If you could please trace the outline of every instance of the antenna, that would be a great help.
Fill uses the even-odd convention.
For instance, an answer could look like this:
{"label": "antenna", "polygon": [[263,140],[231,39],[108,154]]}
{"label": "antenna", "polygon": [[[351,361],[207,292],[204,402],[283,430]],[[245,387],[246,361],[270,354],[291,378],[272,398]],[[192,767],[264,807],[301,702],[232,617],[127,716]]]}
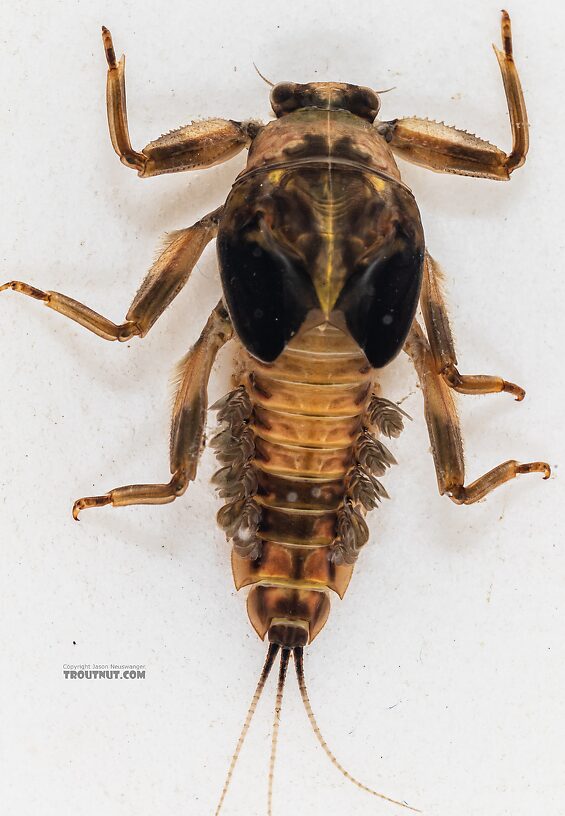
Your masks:
{"label": "antenna", "polygon": [[272,87],[276,85],[265,77],[260,71],[255,63],[253,61],[253,65],[256,71],[262,80],[267,84]]}

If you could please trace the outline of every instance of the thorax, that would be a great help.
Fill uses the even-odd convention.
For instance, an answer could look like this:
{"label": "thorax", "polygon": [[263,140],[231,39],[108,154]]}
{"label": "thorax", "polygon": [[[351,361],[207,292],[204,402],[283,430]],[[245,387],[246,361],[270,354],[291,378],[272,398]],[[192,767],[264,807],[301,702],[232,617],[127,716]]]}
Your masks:
{"label": "thorax", "polygon": [[400,174],[392,153],[386,141],[370,123],[346,111],[309,108],[296,111],[268,124],[257,136],[249,152],[247,165],[242,174],[280,164],[310,162],[330,162],[336,165],[358,164],[360,168],[366,167],[400,181]]}

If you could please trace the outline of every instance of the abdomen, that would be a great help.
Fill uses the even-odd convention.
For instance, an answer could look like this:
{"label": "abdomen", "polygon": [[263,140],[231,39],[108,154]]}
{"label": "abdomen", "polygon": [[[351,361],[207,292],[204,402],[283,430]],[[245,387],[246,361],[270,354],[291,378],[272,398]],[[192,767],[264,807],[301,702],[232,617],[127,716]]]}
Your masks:
{"label": "abdomen", "polygon": [[274,639],[302,638],[310,642],[321,630],[329,613],[331,593],[343,597],[350,579],[356,554],[367,539],[367,530],[362,517],[365,508],[359,501],[358,480],[367,466],[367,457],[360,453],[359,443],[371,438],[369,408],[374,385],[374,372],[355,342],[344,332],[325,324],[298,335],[274,364],[263,364],[242,350],[242,370],[237,387],[220,405],[220,417],[226,425],[215,443],[224,468],[219,472],[220,489],[230,499],[219,514],[219,521],[233,541],[232,566],[236,589],[249,586],[248,609],[250,619],[259,636]]}

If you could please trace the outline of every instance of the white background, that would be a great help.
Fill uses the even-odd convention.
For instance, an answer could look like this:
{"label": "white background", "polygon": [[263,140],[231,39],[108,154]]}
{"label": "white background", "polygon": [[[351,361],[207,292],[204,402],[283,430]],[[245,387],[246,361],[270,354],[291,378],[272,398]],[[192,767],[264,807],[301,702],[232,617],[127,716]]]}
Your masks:
{"label": "white background", "polygon": [[[562,50],[565,16],[556,3],[513,0],[515,51],[530,113],[532,146],[528,162],[509,184],[442,176],[401,164],[420,204],[429,247],[445,268],[461,372],[499,374],[526,387],[527,399],[519,405],[507,395],[459,398],[470,479],[508,458],[549,460],[554,477],[524,476],[473,507],[461,508],[438,496],[415,373],[401,357],[383,375],[383,394],[402,403],[415,419],[392,448],[401,465],[385,479],[392,500],[371,516],[372,536],[343,603],[334,602],[328,625],[305,656],[312,702],[329,742],[352,774],[436,816],[516,816],[562,812],[564,795],[565,559],[562,546],[563,376],[563,98]],[[209,247],[184,291],[144,341],[108,344],[31,300],[7,291],[0,296],[1,458],[1,782],[2,809],[13,814],[211,814],[266,650],[248,624],[243,597],[233,591],[228,548],[213,519],[218,505],[208,481],[215,463],[205,454],[197,483],[174,505],[87,511],[77,525],[70,516],[73,499],[130,482],[168,480],[168,379],[173,366],[195,339],[220,292],[213,248]],[[383,97],[382,118],[413,114],[443,119],[509,148],[509,129],[501,82],[490,42],[499,38],[499,7],[490,2],[255,2],[28,2],[5,3],[0,22],[2,42],[2,276],[65,292],[120,322],[153,257],[161,233],[190,224],[222,202],[245,157],[207,171],[141,181],[119,164],[108,139],[104,99],[105,63],[98,29],[105,23],[128,58],[127,86],[132,140],[137,148],[171,128],[205,116],[268,118],[268,89],[253,70],[252,60],[273,81],[341,80],[395,90]],[[331,768],[310,731],[291,676],[285,700],[275,794],[275,814],[390,814],[402,811],[357,791]],[[257,713],[225,807],[225,814],[264,814],[273,693],[271,685]],[[69,681],[62,678],[62,663],[146,663],[145,681]],[[213,371],[212,399],[228,389],[229,353]]]}

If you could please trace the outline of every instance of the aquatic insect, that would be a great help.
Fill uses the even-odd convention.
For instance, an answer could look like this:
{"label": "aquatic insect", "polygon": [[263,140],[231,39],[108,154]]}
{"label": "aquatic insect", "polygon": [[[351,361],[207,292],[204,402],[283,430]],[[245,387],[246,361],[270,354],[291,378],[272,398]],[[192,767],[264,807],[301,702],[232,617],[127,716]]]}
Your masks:
{"label": "aquatic insect", "polygon": [[[343,598],[358,555],[369,537],[364,515],[388,495],[380,480],[396,460],[380,437],[397,437],[402,428],[403,411],[378,393],[378,372],[404,348],[413,361],[421,383],[440,492],[459,504],[470,504],[519,474],[537,472],[550,476],[547,463],[505,462],[466,487],[460,431],[451,392],[478,394],[506,391],[521,401],[525,391],[500,377],[460,375],[442,293],[440,269],[426,250],[418,208],[395,163],[395,155],[437,171],[504,180],[524,162],[528,147],[527,115],[512,53],[510,19],[502,14],[503,49],[497,53],[507,97],[514,146],[509,154],[483,140],[442,124],[414,118],[379,121],[380,95],[367,88],[338,83],[276,84],[270,95],[276,119],[268,124],[216,119],[194,123],[155,140],[139,153],[131,147],[127,125],[123,59],[117,63],[109,31],[103,32],[108,64],[108,113],[112,143],[122,162],[143,177],[212,166],[248,147],[248,165],[236,180],[225,204],[187,229],[173,233],[134,300],[120,326],[66,296],[14,280],[2,286],[33,297],[106,339],[124,341],[144,336],[185,284],[205,245],[216,237],[224,296],[210,316],[199,339],[180,364],[171,435],[171,475],[169,483],[119,487],[99,496],[78,499],[72,511],[76,519],[85,508],[171,502],[183,494],[195,476],[204,441],[208,379],[217,351],[230,340],[239,350],[232,391],[215,405],[222,428],[211,441],[222,465],[213,479],[224,504],[217,517],[232,544],[232,565],[236,588],[248,587],[248,613],[258,635],[270,641],[266,661],[217,807],[222,807],[238,754],[268,674],[281,653],[269,780],[269,813],[272,809],[272,781],[283,685],[291,657],[306,711],[321,745],[337,767],[351,779],[328,748],[316,724],[306,689],[302,652],[321,630],[329,613],[331,592]],[[419,302],[425,327],[414,317]]]}

